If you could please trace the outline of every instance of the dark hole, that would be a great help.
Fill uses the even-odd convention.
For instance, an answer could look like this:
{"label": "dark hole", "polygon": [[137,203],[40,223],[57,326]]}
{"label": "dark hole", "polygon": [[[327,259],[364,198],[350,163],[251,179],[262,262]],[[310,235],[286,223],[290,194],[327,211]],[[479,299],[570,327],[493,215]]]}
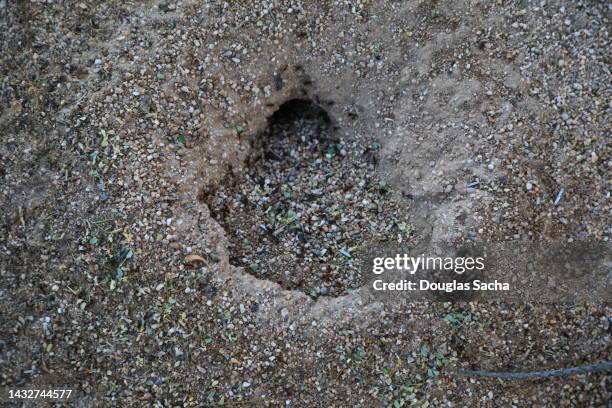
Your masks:
{"label": "dark hole", "polygon": [[293,99],[282,104],[279,108],[270,118],[269,122],[272,127],[275,124],[283,125],[292,123],[299,119],[310,120],[314,120],[318,119],[323,121],[327,125],[331,124],[330,118],[326,111],[311,101],[303,99]]}
{"label": "dark hole", "polygon": [[[391,220],[403,218],[397,205],[391,201],[385,185],[375,174],[378,148],[367,141],[345,140],[337,135],[330,116],[316,101],[297,98],[284,103],[268,120],[268,126],[263,132],[252,136],[251,152],[243,169],[228,173],[228,177],[215,189],[203,189],[199,197],[208,204],[211,214],[224,228],[228,236],[231,263],[260,278],[278,282],[284,289],[301,290],[313,297],[340,295],[363,284],[361,253],[375,241],[392,239],[401,233]],[[384,230],[379,227],[383,223],[390,226]]]}

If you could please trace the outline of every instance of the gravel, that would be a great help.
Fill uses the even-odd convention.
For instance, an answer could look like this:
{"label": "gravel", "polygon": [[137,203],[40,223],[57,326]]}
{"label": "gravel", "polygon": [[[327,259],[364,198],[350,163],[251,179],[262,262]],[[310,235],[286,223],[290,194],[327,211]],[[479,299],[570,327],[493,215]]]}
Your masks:
{"label": "gravel", "polygon": [[[317,286],[329,287],[328,295],[340,295],[359,285],[360,277],[343,267],[334,278],[326,274],[285,274],[263,259],[282,256],[283,250],[249,229],[248,219],[266,210],[265,199],[291,207],[316,238],[327,236],[308,222],[307,204],[347,206],[342,214],[388,226],[367,232],[348,222],[336,228],[353,236],[335,247],[322,237],[307,247],[292,230],[281,236],[292,248],[283,262],[295,262],[295,250],[315,254],[327,245],[338,251],[385,239],[397,239],[396,220],[405,218],[417,237],[428,226],[438,238],[577,240],[609,240],[610,94],[608,6],[601,2],[343,1],[186,1],[145,3],[58,0],[50,2],[0,2],[0,386],[4,388],[72,388],[75,406],[445,406],[606,406],[610,400],[609,372],[531,382],[514,382],[453,376],[454,368],[511,371],[550,369],[610,360],[610,307],[603,305],[376,303],[352,293],[335,297],[310,293]],[[250,144],[283,102],[296,97],[311,99],[328,112],[338,130],[332,143],[306,124],[269,145],[283,158],[291,148],[299,154],[287,160],[250,162],[260,147]],[[291,183],[291,200],[258,185],[264,174],[275,185],[291,164],[302,165],[316,177],[334,170],[328,196],[306,199],[309,178],[299,173]],[[210,217],[215,208],[197,200],[199,191],[220,185],[230,207],[236,194],[254,197],[250,207],[228,213],[228,224]],[[440,203],[421,212],[415,205],[420,197],[434,197]],[[344,174],[354,200],[337,194]],[[376,167],[362,156],[379,143]],[[240,249],[244,238],[261,246],[261,253]],[[381,205],[382,211],[359,206],[363,200]],[[260,262],[260,272],[248,274],[248,265]],[[334,158],[325,157],[331,143],[336,145]],[[381,195],[380,182],[387,183],[390,193]]]}

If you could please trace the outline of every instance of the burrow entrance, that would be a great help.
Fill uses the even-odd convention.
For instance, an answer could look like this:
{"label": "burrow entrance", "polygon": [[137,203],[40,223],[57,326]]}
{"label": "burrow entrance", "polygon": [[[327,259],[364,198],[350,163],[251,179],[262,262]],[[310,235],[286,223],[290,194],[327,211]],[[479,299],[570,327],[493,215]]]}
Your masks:
{"label": "burrow entrance", "polygon": [[392,195],[386,183],[378,178],[375,172],[378,158],[378,144],[372,141],[344,140],[337,136],[332,121],[326,111],[309,100],[295,99],[284,103],[270,119],[266,130],[253,138],[251,154],[244,173],[225,180],[213,191],[208,193],[205,198],[213,216],[225,229],[230,241],[231,262],[259,278],[278,282],[283,288],[301,290],[313,297],[341,295],[363,284],[362,255],[366,249],[383,242],[407,236],[411,232],[407,225],[406,213]]}

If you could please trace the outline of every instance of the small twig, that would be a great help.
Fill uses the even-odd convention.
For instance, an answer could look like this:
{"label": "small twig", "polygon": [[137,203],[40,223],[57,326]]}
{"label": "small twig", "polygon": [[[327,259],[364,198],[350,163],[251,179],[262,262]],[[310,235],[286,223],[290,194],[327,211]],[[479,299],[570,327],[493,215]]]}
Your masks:
{"label": "small twig", "polygon": [[553,206],[557,206],[561,199],[564,193],[564,188],[561,188],[556,197],[556,198],[553,203]]}
{"label": "small twig", "polygon": [[597,363],[590,364],[574,367],[528,372],[496,372],[480,370],[458,370],[454,373],[461,376],[495,378],[506,380],[522,380],[542,378],[548,378],[568,376],[586,373],[605,371],[612,371],[612,361],[605,361]]}

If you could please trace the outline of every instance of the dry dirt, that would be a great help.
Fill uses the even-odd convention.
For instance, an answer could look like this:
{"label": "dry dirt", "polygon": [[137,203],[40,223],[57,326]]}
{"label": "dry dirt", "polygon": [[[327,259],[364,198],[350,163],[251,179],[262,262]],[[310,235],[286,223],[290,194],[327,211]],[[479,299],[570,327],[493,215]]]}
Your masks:
{"label": "dry dirt", "polygon": [[[610,373],[601,372],[554,379],[515,382],[456,376],[457,367],[520,372],[610,360],[610,308],[599,304],[554,304],[383,302],[358,289],[361,277],[350,273],[351,248],[381,240],[496,241],[592,239],[607,242],[610,234],[610,81],[609,4],[597,1],[258,1],[0,1],[0,386],[4,388],[74,388],[73,406],[289,406],[294,407],[509,406],[607,406],[610,400]],[[286,139],[274,142],[273,116],[286,101],[307,100],[325,111],[334,137],[328,140],[298,120],[285,130],[315,147],[303,150]],[[256,229],[269,201],[284,203],[261,230]],[[287,160],[304,171],[291,175]],[[260,233],[273,227],[280,239]],[[217,216],[225,204],[227,216]]]}

